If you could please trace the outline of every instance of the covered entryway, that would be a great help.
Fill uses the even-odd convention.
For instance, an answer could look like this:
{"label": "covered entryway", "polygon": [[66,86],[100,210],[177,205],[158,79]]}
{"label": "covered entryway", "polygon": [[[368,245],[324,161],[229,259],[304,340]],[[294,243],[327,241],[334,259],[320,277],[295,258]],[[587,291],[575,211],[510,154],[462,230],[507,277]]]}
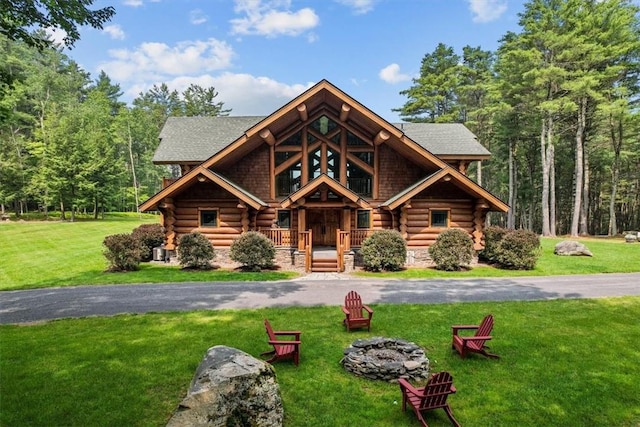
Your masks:
{"label": "covered entryway", "polygon": [[307,212],[307,221],[308,229],[312,231],[312,243],[314,247],[320,246],[325,247],[336,247],[336,235],[337,231],[340,227],[341,219],[341,209],[309,209]]}

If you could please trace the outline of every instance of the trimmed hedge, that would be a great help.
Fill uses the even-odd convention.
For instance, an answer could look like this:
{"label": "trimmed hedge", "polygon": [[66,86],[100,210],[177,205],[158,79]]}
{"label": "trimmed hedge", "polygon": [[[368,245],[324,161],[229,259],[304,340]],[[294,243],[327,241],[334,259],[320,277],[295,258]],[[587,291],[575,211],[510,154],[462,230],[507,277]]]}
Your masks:
{"label": "trimmed hedge", "polygon": [[471,236],[466,231],[459,229],[454,228],[441,232],[435,243],[429,247],[429,253],[438,270],[453,271],[457,271],[468,267],[472,261],[475,253]]}
{"label": "trimmed hedge", "polygon": [[531,231],[525,230],[517,230],[507,233],[499,242],[496,249],[496,260],[500,268],[508,269],[527,270],[534,269],[538,258],[541,254],[541,247],[538,235]]}
{"label": "trimmed hedge", "polygon": [[103,245],[107,248],[103,253],[109,262],[108,271],[134,271],[139,269],[139,265],[141,258],[142,250],[139,241],[130,234],[107,235],[103,241]]}
{"label": "trimmed hedge", "polygon": [[206,236],[198,232],[191,232],[180,237],[177,251],[179,262],[182,268],[187,269],[186,268],[207,270],[212,268],[211,262],[215,257],[215,252],[213,247]]}
{"label": "trimmed hedge", "polygon": [[261,233],[254,231],[250,231],[244,233],[230,245],[230,258],[234,261],[239,262],[244,270],[253,271],[259,271],[265,268],[273,268],[275,257],[275,249],[271,240]]}
{"label": "trimmed hedge", "polygon": [[479,259],[491,264],[497,263],[497,254],[499,242],[504,236],[510,232],[510,230],[502,227],[494,226],[490,226],[484,229],[484,249],[479,252]]}
{"label": "trimmed hedge", "polygon": [[132,235],[140,244],[142,252],[141,257],[141,261],[151,261],[153,256],[153,248],[158,247],[163,244],[165,240],[164,227],[159,224],[143,224],[132,230]]}
{"label": "trimmed hedge", "polygon": [[398,271],[403,267],[406,261],[407,252],[406,243],[399,232],[394,230],[379,230],[373,232],[370,236],[366,238],[362,244],[361,252],[365,269],[371,271]]}

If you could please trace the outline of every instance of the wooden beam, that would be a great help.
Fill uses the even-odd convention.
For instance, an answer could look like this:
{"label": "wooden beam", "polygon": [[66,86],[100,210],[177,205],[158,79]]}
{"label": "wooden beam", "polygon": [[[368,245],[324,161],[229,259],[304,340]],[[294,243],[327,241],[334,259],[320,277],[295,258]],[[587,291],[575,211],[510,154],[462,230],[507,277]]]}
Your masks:
{"label": "wooden beam", "polygon": [[268,128],[265,128],[259,132],[259,136],[266,142],[271,146],[275,145],[276,141],[274,136]]}
{"label": "wooden beam", "polygon": [[379,145],[386,141],[390,138],[390,134],[386,131],[383,129],[378,132],[374,139],[374,143],[375,145]]}
{"label": "wooden beam", "polygon": [[269,168],[270,190],[270,198],[275,199],[276,190],[275,167],[275,147],[270,145],[269,150]]}
{"label": "wooden beam", "polygon": [[303,102],[302,104],[298,105],[297,108],[298,113],[301,120],[301,121],[306,122],[308,119],[308,114],[306,106]]}
{"label": "wooden beam", "polygon": [[341,107],[340,116],[340,121],[345,122],[348,118],[351,108],[348,104],[344,103],[343,103]]}

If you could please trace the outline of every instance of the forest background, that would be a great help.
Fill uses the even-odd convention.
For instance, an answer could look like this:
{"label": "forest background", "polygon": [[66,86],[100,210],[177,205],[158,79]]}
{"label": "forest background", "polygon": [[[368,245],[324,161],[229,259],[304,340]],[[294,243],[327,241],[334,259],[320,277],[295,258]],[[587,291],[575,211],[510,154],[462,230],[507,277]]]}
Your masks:
{"label": "forest background", "polygon": [[[466,45],[459,54],[443,42],[423,57],[419,76],[402,93],[408,100],[396,110],[403,120],[426,122],[461,122],[471,129],[494,156],[471,172],[473,178],[512,207],[508,213],[489,217],[492,224],[533,230],[544,235],[611,235],[640,228],[640,10],[632,0],[533,0],[526,3],[519,22],[520,31],[505,33],[495,53]],[[141,94],[128,105],[120,100],[122,93],[104,71],[94,78],[58,47],[38,44],[15,33],[0,30],[0,209],[20,217],[34,210],[46,216],[54,209],[64,219],[74,220],[77,212],[90,213],[96,218],[107,211],[136,211],[139,204],[160,190],[163,176],[175,176],[180,171],[152,164],[160,130],[168,116],[211,116],[231,114],[217,98],[216,88],[193,85],[179,94],[162,83]],[[47,38],[43,31],[35,36]]]}

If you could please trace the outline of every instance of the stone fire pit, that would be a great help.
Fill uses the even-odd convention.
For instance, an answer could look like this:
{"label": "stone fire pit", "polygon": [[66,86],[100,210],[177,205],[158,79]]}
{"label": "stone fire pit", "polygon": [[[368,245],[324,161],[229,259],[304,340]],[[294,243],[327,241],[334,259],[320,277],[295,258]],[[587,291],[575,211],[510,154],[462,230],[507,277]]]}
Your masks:
{"label": "stone fire pit", "polygon": [[347,371],[355,375],[371,379],[395,382],[399,378],[404,378],[410,380],[420,380],[428,377],[429,369],[429,361],[426,357],[424,350],[414,343],[395,338],[375,337],[374,338],[357,340],[344,350],[344,356],[340,362]]}

